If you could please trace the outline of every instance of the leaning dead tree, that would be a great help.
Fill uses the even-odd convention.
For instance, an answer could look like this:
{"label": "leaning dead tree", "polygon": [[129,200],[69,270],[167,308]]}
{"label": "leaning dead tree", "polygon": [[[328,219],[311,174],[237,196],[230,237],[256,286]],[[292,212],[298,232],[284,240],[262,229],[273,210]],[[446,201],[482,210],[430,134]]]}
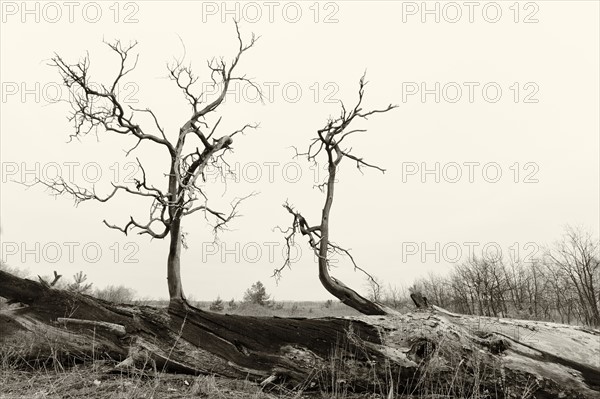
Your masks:
{"label": "leaning dead tree", "polygon": [[356,105],[348,111],[342,102],[340,116],[336,118],[330,118],[326,125],[317,131],[317,137],[313,139],[306,152],[300,153],[296,150],[296,156],[305,156],[309,162],[317,163],[319,157],[325,158],[327,163],[327,176],[325,182],[317,186],[326,194],[319,225],[310,225],[304,216],[287,203],[283,204],[285,208],[294,217],[291,227],[284,231],[286,242],[287,256],[282,267],[275,270],[274,275],[279,277],[283,269],[291,265],[290,258],[291,249],[295,236],[299,233],[308,237],[308,243],[318,259],[319,279],[325,289],[345,304],[367,315],[383,315],[387,313],[383,306],[365,298],[339,280],[329,274],[330,261],[332,254],[343,254],[350,258],[355,268],[365,273],[376,284],[375,280],[364,270],[358,266],[349,251],[331,241],[329,233],[330,221],[330,215],[333,203],[335,186],[340,163],[345,159],[355,162],[358,169],[367,168],[377,169],[383,173],[386,170],[367,162],[362,158],[354,154],[345,146],[347,138],[353,134],[366,132],[366,130],[350,128],[354,120],[366,119],[374,114],[387,112],[397,107],[390,104],[385,108],[368,111],[362,110],[362,104],[366,83],[364,74],[359,81],[358,99]]}
{"label": "leaning dead tree", "polygon": [[[194,85],[198,79],[189,66],[183,66],[183,58],[168,67],[169,77],[182,92],[190,106],[190,116],[174,134],[165,131],[159,122],[157,115],[150,109],[127,108],[120,100],[117,89],[123,78],[135,69],[138,58],[132,61],[130,54],[136,44],[125,46],[119,42],[107,43],[119,60],[118,71],[113,81],[99,89],[92,85],[90,77],[90,62],[88,56],[75,64],[69,64],[57,54],[52,60],[52,65],[57,68],[72,97],[71,103],[73,110],[69,120],[75,124],[75,132],[70,138],[78,138],[100,129],[113,134],[136,137],[137,143],[127,152],[127,156],[143,142],[158,145],[168,153],[169,161],[165,171],[169,181],[165,188],[160,188],[149,181],[142,163],[137,159],[142,175],[140,179],[129,185],[113,184],[113,191],[104,196],[59,178],[49,182],[43,181],[36,182],[46,185],[53,194],[67,194],[73,196],[76,202],[93,201],[105,202],[111,200],[119,191],[151,202],[148,221],[138,221],[132,217],[122,226],[111,224],[104,220],[105,226],[120,231],[126,235],[133,230],[157,239],[168,238],[170,243],[167,264],[168,287],[171,308],[186,305],[180,274],[180,263],[182,244],[182,222],[184,218],[198,212],[214,218],[214,233],[226,226],[236,215],[237,208],[244,198],[235,199],[228,214],[209,208],[208,199],[201,186],[206,166],[217,163],[224,152],[230,149],[235,136],[258,126],[248,124],[235,131],[218,136],[216,132],[223,117],[212,118],[223,101],[231,83],[235,81],[244,81],[252,85],[261,93],[259,88],[249,79],[234,73],[242,56],[256,43],[257,38],[253,34],[250,42],[245,45],[236,22],[237,37],[239,44],[237,54],[230,63],[222,58],[208,62],[211,80],[222,89],[217,98],[210,102],[203,103],[204,93],[198,93]],[[133,119],[140,114],[146,114],[153,125],[153,132]]]}

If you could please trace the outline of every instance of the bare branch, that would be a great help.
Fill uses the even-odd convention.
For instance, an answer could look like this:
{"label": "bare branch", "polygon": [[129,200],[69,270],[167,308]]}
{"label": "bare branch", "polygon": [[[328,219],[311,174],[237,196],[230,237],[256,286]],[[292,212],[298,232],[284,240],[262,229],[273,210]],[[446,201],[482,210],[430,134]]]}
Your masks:
{"label": "bare branch", "polygon": [[134,70],[137,64],[137,56],[132,66],[127,68],[129,52],[135,47],[135,43],[125,47],[117,40],[115,43],[106,43],[120,58],[119,71],[108,89],[103,85],[97,90],[90,79],[89,72],[89,56],[75,64],[69,64],[56,54],[52,59],[50,64],[58,69],[64,84],[70,91],[72,98],[71,104],[73,111],[69,119],[74,123],[75,133],[69,136],[71,140],[87,134],[101,127],[108,132],[124,135],[134,135],[139,141],[148,140],[163,145],[169,150],[170,154],[174,154],[174,148],[164,135],[160,137],[151,134],[145,133],[139,125],[133,122],[133,115],[127,117],[122,103],[118,100],[117,86],[124,76]]}
{"label": "bare branch", "polygon": [[361,272],[366,275],[369,280],[378,287],[379,287],[379,285],[375,278],[369,273],[365,270],[359,266],[358,266],[349,250],[343,248],[331,242],[329,242],[329,246],[336,252],[345,254],[348,258],[349,257],[353,265],[355,270],[359,270]]}
{"label": "bare branch", "polygon": [[218,217],[219,221],[213,226],[213,233],[217,236],[218,232],[224,230],[227,226],[229,222],[236,218],[240,216],[238,212],[238,208],[242,202],[258,194],[259,193],[253,192],[246,196],[239,198],[235,198],[231,203],[231,208],[229,214],[226,216],[222,215]]}
{"label": "bare branch", "polygon": [[[217,98],[203,107],[204,108],[198,110],[199,100],[201,96],[196,97],[187,93],[189,100],[195,104],[194,111],[190,119],[181,127],[180,140],[181,136],[193,131],[194,124],[211,112],[215,110],[223,101],[228,90],[229,86],[232,81],[243,81],[252,85],[258,92],[261,98],[263,97],[260,87],[244,76],[239,77],[233,76],[234,70],[244,52],[245,52],[254,46],[258,38],[253,34],[249,43],[245,45],[241,35],[237,21],[235,21],[235,26],[239,44],[238,52],[228,68],[226,61],[222,59],[209,61],[208,66],[211,71],[211,78],[215,84],[221,86],[221,92]],[[215,79],[215,75],[219,76],[219,82]],[[189,85],[182,88],[187,91]]]}
{"label": "bare branch", "polygon": [[[122,232],[126,235],[128,235],[128,232],[133,228],[137,228],[141,231],[138,232],[139,235],[147,234],[154,238],[162,239],[167,236],[170,230],[170,225],[165,223],[161,218],[151,218],[149,222],[145,226],[135,221],[133,217],[130,217],[130,221],[123,227],[118,226],[110,224],[105,220],[102,222],[109,228],[118,230]],[[155,232],[150,226],[156,221],[163,223],[164,227],[163,232],[159,233]]]}
{"label": "bare branch", "polygon": [[319,239],[318,234],[322,226],[314,226],[310,227],[306,220],[299,212],[295,211],[287,201],[283,206],[294,218],[291,226],[284,230],[278,226],[274,227],[285,235],[286,246],[284,262],[282,266],[274,270],[272,277],[275,277],[277,281],[281,278],[282,271],[286,268],[291,268],[291,251],[292,247],[295,243],[295,237],[297,233],[301,233],[303,235],[308,235],[309,245],[318,257],[318,247]]}

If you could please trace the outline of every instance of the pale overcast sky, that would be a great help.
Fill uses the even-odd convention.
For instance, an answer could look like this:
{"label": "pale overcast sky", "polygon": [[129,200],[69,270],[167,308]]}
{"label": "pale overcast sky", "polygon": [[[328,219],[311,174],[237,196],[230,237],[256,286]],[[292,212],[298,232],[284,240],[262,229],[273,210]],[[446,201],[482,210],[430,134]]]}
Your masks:
{"label": "pale overcast sky", "polygon": [[[353,152],[386,169],[386,174],[366,169],[362,175],[348,160],[343,163],[331,217],[331,240],[352,250],[357,263],[389,284],[402,285],[430,272],[447,272],[459,251],[466,256],[470,248],[497,248],[525,257],[538,251],[532,243],[549,244],[559,238],[565,224],[581,225],[598,235],[599,209],[599,3],[595,1],[461,2],[342,1],[334,2],[207,2],[175,1],[102,2],[2,2],[1,53],[1,225],[2,257],[9,265],[27,268],[33,274],[50,274],[54,269],[67,277],[82,269],[96,286],[124,283],[143,297],[167,297],[166,274],[167,242],[107,229],[101,220],[123,225],[132,215],[142,219],[150,205],[139,198],[120,195],[107,204],[85,203],[76,208],[69,197],[50,197],[40,186],[29,189],[12,182],[54,177],[58,165],[63,177],[107,194],[111,181],[123,183],[135,169],[136,156],[146,166],[150,180],[163,187],[168,165],[164,149],[145,142],[128,157],[124,154],[135,141],[103,132],[66,144],[73,127],[67,120],[69,106],[53,100],[68,97],[56,70],[46,65],[55,52],[72,64],[87,53],[91,59],[92,81],[106,84],[115,76],[118,60],[101,41],[137,41],[138,65],[122,82],[122,100],[133,107],[153,109],[171,139],[190,114],[189,105],[167,75],[166,64],[183,55],[199,77],[198,89],[209,80],[205,60],[215,57],[233,58],[238,44],[232,18],[237,17],[244,39],[254,33],[262,38],[244,55],[236,71],[254,79],[267,95],[262,105],[251,88],[238,85],[219,110],[221,135],[253,122],[260,123],[259,130],[235,138],[234,149],[226,158],[239,171],[241,181],[206,185],[213,206],[226,209],[231,199],[256,191],[260,194],[242,204],[241,215],[216,245],[200,213],[183,221],[189,247],[181,258],[185,293],[195,299],[238,298],[255,280],[262,280],[277,300],[322,299],[330,298],[318,281],[316,264],[304,239],[297,241],[302,252],[292,270],[286,270],[278,286],[270,276],[282,263],[283,235],[272,228],[289,225],[291,216],[280,206],[288,199],[313,225],[318,223],[324,196],[314,187],[326,174],[294,156],[291,145],[303,149],[330,115],[339,114],[338,100],[355,104],[359,77],[368,71],[364,109],[399,104],[397,109],[356,124],[369,130],[347,141]],[[356,289],[364,289],[364,277],[342,259],[331,273]]]}

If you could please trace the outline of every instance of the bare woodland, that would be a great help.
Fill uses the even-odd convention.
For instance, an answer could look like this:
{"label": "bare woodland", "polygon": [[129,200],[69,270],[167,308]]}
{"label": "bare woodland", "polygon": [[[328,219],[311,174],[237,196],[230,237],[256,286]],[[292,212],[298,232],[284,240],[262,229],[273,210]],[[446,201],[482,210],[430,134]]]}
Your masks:
{"label": "bare woodland", "polygon": [[[56,289],[52,283],[31,281],[0,271],[0,295],[22,307],[0,314],[4,328],[0,344],[21,346],[23,358],[28,365],[59,359],[65,364],[82,362],[94,355],[115,361],[114,371],[147,366],[171,372],[198,374],[216,374],[299,390],[319,389],[316,383],[334,385],[351,383],[355,391],[370,391],[375,383],[383,386],[391,399],[401,394],[426,395],[435,391],[427,377],[433,377],[453,397],[526,397],[530,394],[515,390],[514,386],[525,386],[539,398],[600,397],[600,330],[542,322],[504,319],[516,311],[529,311],[537,318],[557,317],[564,323],[579,322],[598,327],[600,320],[598,309],[598,246],[589,238],[573,232],[541,262],[528,267],[477,259],[458,266],[445,280],[424,279],[413,298],[419,309],[404,315],[380,302],[366,298],[331,275],[328,260],[334,252],[348,256],[356,268],[367,272],[329,233],[337,170],[341,162],[354,162],[359,169],[384,170],[348,150],[353,134],[365,134],[365,128],[354,124],[393,110],[393,105],[368,111],[361,108],[366,86],[365,76],[359,79],[358,98],[350,108],[342,103],[339,117],[329,119],[316,133],[305,152],[296,152],[312,161],[321,156],[328,164],[328,177],[321,187],[325,200],[318,223],[287,202],[284,207],[293,220],[290,228],[281,230],[288,245],[302,237],[318,257],[318,280],[333,295],[365,316],[316,319],[247,317],[202,311],[186,302],[180,270],[183,221],[202,214],[212,221],[215,233],[234,221],[245,198],[233,200],[228,210],[213,209],[203,188],[206,165],[219,164],[234,141],[257,126],[252,122],[230,132],[220,132],[220,108],[230,83],[239,80],[253,83],[238,71],[241,63],[258,41],[255,35],[245,41],[236,23],[238,50],[232,60],[217,59],[207,62],[211,78],[223,91],[214,101],[205,104],[193,85],[198,78],[181,60],[167,68],[170,78],[190,104],[190,116],[175,133],[163,130],[160,117],[151,110],[125,107],[116,92],[118,82],[136,69],[135,44],[109,43],[118,63],[116,77],[100,89],[91,87],[91,65],[88,56],[73,65],[57,54],[51,62],[73,95],[71,121],[75,125],[74,139],[98,130],[108,134],[136,137],[138,143],[127,152],[137,152],[142,141],[163,148],[170,157],[164,168],[169,180],[165,188],[153,184],[140,161],[141,177],[135,185],[114,185],[112,192],[102,193],[61,180],[36,182],[55,194],[71,195],[77,203],[89,201],[112,202],[119,192],[151,206],[147,220],[104,221],[105,225],[126,235],[132,232],[170,241],[165,265],[170,299],[168,309],[115,304],[75,292]],[[514,326],[536,332],[534,342],[509,332]],[[153,122],[148,126],[137,123],[143,114]],[[275,274],[279,275],[290,265],[287,261]]]}
{"label": "bare woodland", "polygon": [[547,248],[540,248],[541,257],[529,259],[525,258],[516,260],[509,256],[496,259],[484,256],[472,257],[457,265],[448,276],[431,275],[427,278],[420,279],[416,284],[427,296],[432,303],[455,312],[496,317],[510,317],[552,321],[569,324],[580,324],[596,327],[600,327],[600,287],[600,271],[599,244],[590,233],[578,228],[567,227],[562,239]]}

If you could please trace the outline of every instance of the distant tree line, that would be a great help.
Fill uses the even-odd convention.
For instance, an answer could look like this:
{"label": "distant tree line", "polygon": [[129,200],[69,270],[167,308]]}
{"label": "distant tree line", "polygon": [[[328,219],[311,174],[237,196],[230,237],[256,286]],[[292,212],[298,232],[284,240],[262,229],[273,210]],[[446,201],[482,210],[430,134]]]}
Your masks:
{"label": "distant tree line", "polygon": [[[427,297],[428,302],[457,313],[487,316],[542,320],[600,327],[600,242],[589,232],[568,226],[561,240],[549,247],[543,248],[537,256],[526,258],[498,256],[472,256],[452,266],[451,271],[445,275],[433,274],[417,279],[409,289],[405,286],[385,285],[382,280],[374,276],[367,279],[366,288],[370,300],[398,309],[410,309],[411,303],[409,292],[420,291]],[[135,290],[121,285],[94,289],[82,271],[73,276],[72,282],[58,281],[55,287],[94,296],[104,300],[120,303],[132,303],[135,299]],[[258,281],[245,291],[242,302],[267,307],[275,306],[263,283]],[[226,303],[219,297],[209,305],[212,311],[234,310],[238,306],[233,298]],[[25,272],[2,263],[1,268],[18,275],[25,276]],[[40,277],[51,282],[49,277]]]}
{"label": "distant tree line", "polygon": [[510,317],[552,321],[570,324],[583,324],[596,327],[600,326],[600,260],[598,239],[582,229],[567,227],[562,239],[550,247],[543,249],[539,256],[528,259],[515,259],[499,256],[495,260],[485,256],[473,256],[455,265],[450,273],[444,276],[432,274],[415,282],[414,289],[419,290],[427,297],[429,302],[458,313],[498,317]]}
{"label": "distant tree line", "polygon": [[[255,304],[260,306],[271,307],[275,305],[274,301],[270,300],[270,295],[266,291],[264,284],[260,281],[258,281],[245,291],[243,299],[243,303]],[[218,296],[210,305],[209,310],[219,312],[225,310],[225,302]],[[227,304],[228,310],[234,310],[238,307],[233,298]]]}

